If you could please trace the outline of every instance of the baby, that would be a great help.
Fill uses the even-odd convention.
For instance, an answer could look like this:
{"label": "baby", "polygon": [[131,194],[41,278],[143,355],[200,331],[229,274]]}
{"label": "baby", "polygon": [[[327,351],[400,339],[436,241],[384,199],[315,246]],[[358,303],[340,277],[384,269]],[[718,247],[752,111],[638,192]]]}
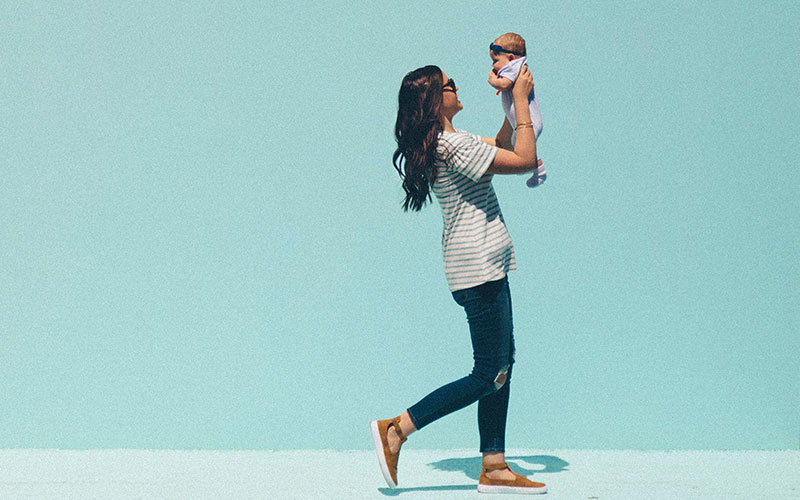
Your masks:
{"label": "baby", "polygon": [[[498,90],[498,94],[502,92],[502,104],[506,117],[514,130],[517,124],[512,94],[511,90],[523,66],[527,62],[525,41],[520,35],[513,33],[507,33],[497,38],[490,46],[490,56],[492,60],[492,69],[488,80],[491,85]],[[543,128],[538,102],[535,95],[535,91],[531,90],[529,98],[529,109],[535,135],[537,140]],[[535,187],[546,181],[546,171],[540,166],[526,183],[530,187]],[[516,135],[512,132],[512,145]]]}

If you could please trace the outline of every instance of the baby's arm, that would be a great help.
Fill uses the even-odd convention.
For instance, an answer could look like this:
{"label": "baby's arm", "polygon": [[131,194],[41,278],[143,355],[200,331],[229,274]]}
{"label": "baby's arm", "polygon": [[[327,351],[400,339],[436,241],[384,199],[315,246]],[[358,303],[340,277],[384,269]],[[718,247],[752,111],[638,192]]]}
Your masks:
{"label": "baby's arm", "polygon": [[514,82],[507,78],[503,77],[499,77],[494,71],[490,71],[490,74],[488,80],[491,86],[498,90],[503,91],[507,91],[512,89]]}

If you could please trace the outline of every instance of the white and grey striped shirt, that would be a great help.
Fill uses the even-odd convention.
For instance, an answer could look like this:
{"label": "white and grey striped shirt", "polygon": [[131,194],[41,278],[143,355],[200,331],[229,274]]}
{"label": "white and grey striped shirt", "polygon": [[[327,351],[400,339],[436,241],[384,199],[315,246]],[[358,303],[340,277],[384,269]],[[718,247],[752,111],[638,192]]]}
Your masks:
{"label": "white and grey striped shirt", "polygon": [[457,129],[457,132],[442,132],[438,141],[436,155],[437,178],[432,188],[442,209],[443,223],[442,241],[445,271],[450,290],[454,291],[468,288],[503,278],[508,272],[516,269],[513,244],[505,225],[491,181],[493,176],[486,173],[497,153],[497,148],[483,142],[478,136]]}

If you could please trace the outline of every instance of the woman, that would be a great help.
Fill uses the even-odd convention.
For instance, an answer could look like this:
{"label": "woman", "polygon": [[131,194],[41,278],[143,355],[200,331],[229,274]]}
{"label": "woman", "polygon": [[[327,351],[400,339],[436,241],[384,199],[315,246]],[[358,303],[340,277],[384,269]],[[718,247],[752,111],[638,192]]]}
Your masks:
{"label": "woman", "polygon": [[446,277],[454,300],[466,310],[474,356],[474,367],[469,375],[437,389],[396,418],[370,422],[381,471],[390,487],[397,486],[397,462],[401,445],[415,431],[445,415],[478,401],[478,420],[483,466],[477,491],[500,493],[545,493],[546,485],[529,480],[511,471],[505,462],[505,429],[514,350],[510,294],[506,274],[515,268],[513,245],[505,226],[491,182],[493,174],[521,174],[537,168],[536,144],[528,104],[528,96],[533,88],[531,73],[525,67],[512,89],[517,116],[516,143],[513,151],[508,149],[513,129],[506,120],[495,138],[481,138],[453,128],[452,119],[463,107],[457,96],[458,87],[437,66],[425,66],[406,75],[401,85],[395,131],[398,147],[393,156],[393,162],[401,177],[406,196],[403,209],[419,210],[435,193],[443,213],[443,248]]}

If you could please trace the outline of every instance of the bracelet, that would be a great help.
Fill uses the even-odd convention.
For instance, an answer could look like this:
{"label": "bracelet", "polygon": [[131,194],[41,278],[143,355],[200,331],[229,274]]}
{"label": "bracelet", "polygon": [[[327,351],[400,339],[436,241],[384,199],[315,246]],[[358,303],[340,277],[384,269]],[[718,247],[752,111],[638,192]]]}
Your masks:
{"label": "bracelet", "polygon": [[515,130],[518,130],[524,128],[533,128],[533,126],[532,122],[523,122],[525,123],[518,124]]}

